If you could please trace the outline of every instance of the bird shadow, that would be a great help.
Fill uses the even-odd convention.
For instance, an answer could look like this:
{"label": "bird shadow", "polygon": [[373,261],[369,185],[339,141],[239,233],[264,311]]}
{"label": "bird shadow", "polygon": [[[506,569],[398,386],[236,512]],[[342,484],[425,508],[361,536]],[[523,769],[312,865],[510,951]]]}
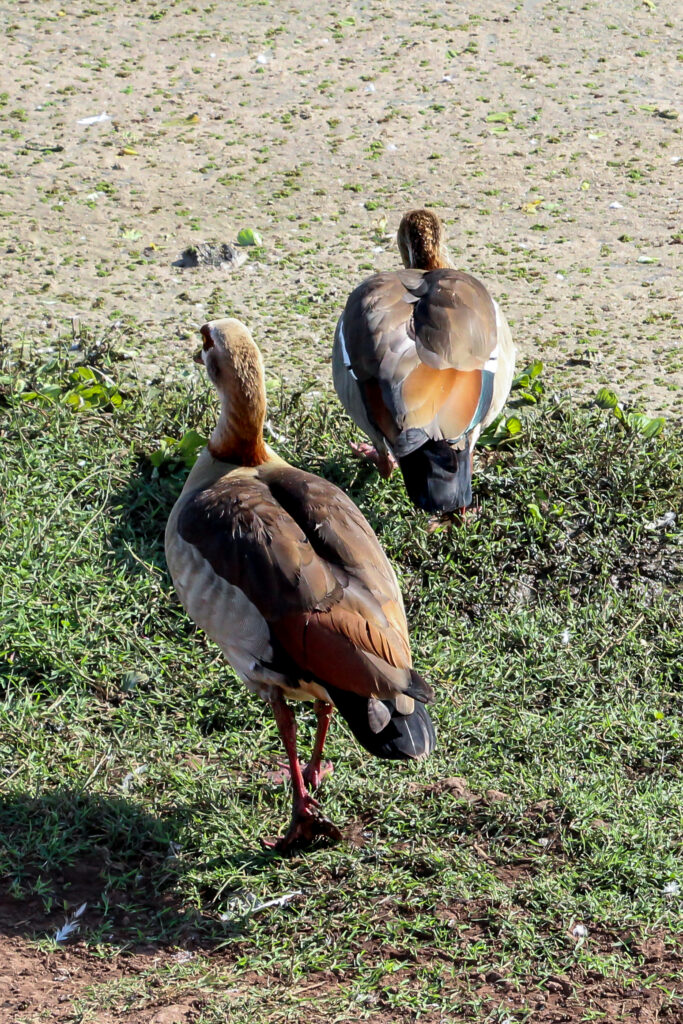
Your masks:
{"label": "bird shadow", "polygon": [[[0,833],[3,837],[2,866],[3,885],[0,894],[0,935],[68,942],[77,936],[89,946],[108,943],[143,954],[170,947],[212,949],[245,932],[249,920],[237,899],[234,913],[228,918],[190,906],[181,896],[184,877],[199,870],[195,859],[185,855],[178,841],[192,812],[192,806],[177,805],[171,814],[157,816],[142,810],[133,800],[63,788],[37,795],[22,792],[0,795]],[[254,848],[219,858],[215,863],[235,872],[258,875],[272,866],[274,854]],[[209,862],[200,869],[211,869]]]}

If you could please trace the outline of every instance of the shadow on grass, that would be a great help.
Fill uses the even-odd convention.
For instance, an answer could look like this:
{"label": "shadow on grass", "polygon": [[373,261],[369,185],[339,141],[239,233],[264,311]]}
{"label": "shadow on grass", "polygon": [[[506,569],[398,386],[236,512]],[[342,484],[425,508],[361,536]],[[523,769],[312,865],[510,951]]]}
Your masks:
{"label": "shadow on grass", "polygon": [[[141,810],[133,800],[86,794],[77,790],[63,789],[37,796],[20,792],[0,797],[0,934],[50,940],[84,903],[76,936],[90,947],[107,942],[143,953],[171,946],[211,948],[243,933],[246,922],[238,914],[226,923],[187,904],[178,893],[185,874],[202,870],[206,865],[186,861],[177,840],[193,810],[179,805],[170,816],[157,817]],[[272,863],[273,855],[253,848],[225,857],[224,863],[258,873]]]}
{"label": "shadow on grass", "polygon": [[184,467],[176,467],[172,473],[165,470],[158,476],[154,476],[151,464],[142,457],[131,474],[125,487],[110,498],[110,513],[115,524],[109,535],[113,555],[117,560],[125,563],[134,571],[142,570],[137,559],[166,573],[166,563],[164,553],[164,533],[169,515],[184,483],[187,473]]}

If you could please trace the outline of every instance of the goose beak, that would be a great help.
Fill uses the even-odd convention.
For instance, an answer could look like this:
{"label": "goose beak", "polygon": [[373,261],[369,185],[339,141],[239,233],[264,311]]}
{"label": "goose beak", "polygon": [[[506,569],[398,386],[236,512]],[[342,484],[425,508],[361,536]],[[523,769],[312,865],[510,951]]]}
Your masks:
{"label": "goose beak", "polygon": [[192,358],[194,362],[199,364],[203,364],[203,349],[201,346],[194,354]]}

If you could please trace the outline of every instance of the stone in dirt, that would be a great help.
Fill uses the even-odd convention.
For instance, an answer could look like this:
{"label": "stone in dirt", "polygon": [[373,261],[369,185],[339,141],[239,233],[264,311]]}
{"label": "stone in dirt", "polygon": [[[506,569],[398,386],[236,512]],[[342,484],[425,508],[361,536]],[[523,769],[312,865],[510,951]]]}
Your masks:
{"label": "stone in dirt", "polygon": [[173,265],[185,268],[195,268],[199,266],[208,266],[237,268],[246,260],[247,256],[228,243],[221,243],[204,242],[185,248],[179,258]]}

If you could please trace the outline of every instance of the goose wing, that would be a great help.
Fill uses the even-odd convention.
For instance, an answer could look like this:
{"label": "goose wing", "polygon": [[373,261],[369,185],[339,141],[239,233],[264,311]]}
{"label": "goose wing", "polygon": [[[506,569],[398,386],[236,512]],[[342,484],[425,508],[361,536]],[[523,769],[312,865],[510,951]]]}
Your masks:
{"label": "goose wing", "polygon": [[[350,499],[333,484],[275,460],[252,470],[236,470],[190,496],[178,518],[178,532],[183,541],[193,547],[210,566],[214,575],[241,593],[265,622],[269,638],[268,652],[261,655],[268,668],[289,678],[307,678],[367,697],[390,697],[404,692],[428,700],[432,691],[422,682],[423,693],[412,693],[417,675],[413,673],[404,610],[395,576],[370,526]],[[226,630],[240,628],[233,618],[225,623]],[[225,638],[214,636],[224,650],[229,646]]]}
{"label": "goose wing", "polygon": [[350,413],[361,403],[367,420],[388,442],[399,457],[414,450],[430,438],[455,441],[482,422],[491,404],[496,365],[500,315],[485,287],[472,276],[449,268],[426,272],[410,270],[377,274],[366,280],[351,294],[338,324],[335,342],[335,383],[344,380],[337,392]]}

